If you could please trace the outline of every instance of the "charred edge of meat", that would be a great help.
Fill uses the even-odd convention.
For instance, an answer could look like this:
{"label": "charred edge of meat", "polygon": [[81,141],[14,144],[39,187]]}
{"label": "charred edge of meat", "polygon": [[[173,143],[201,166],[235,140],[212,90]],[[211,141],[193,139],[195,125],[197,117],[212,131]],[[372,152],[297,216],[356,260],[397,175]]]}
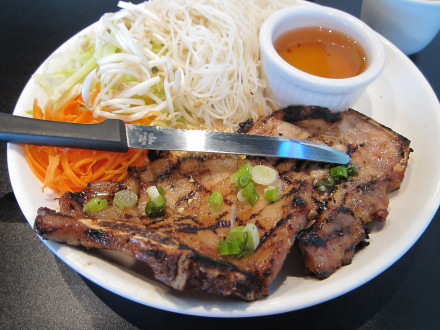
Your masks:
{"label": "charred edge of meat", "polygon": [[[53,210],[46,207],[40,207],[37,212],[37,216],[34,223],[34,230],[38,235],[44,239],[46,239],[44,236],[52,233],[57,231],[59,229],[55,227],[48,228],[47,226],[43,225],[43,217],[47,215],[53,215],[57,214],[57,212]],[[68,216],[62,215],[59,216],[67,217]]]}
{"label": "charred edge of meat", "polygon": [[[371,122],[375,125],[378,125],[386,130],[394,133],[397,134],[398,139],[402,142],[403,145],[407,147],[409,146],[411,142],[409,139],[402,135],[397,133],[393,130],[387,126],[377,122],[373,119],[355,110],[351,109],[348,110],[355,112],[356,112],[359,117],[366,121]],[[411,149],[410,147],[410,151],[411,153]]]}
{"label": "charred edge of meat", "polygon": [[347,155],[351,157],[358,149],[359,146],[354,146],[350,144],[348,144],[347,149]]}
{"label": "charred edge of meat", "polygon": [[[185,272],[190,271],[184,287],[186,289],[203,289],[224,295],[232,295],[237,296],[249,301],[254,300],[261,295],[265,295],[263,290],[264,286],[260,279],[255,274],[245,271],[229,261],[214,259],[200,253],[196,250],[182,243],[178,243],[178,250],[182,250],[191,252],[189,258],[191,262],[187,266]],[[168,259],[169,255],[164,251],[160,249],[146,251],[149,255],[159,261],[164,261]],[[230,280],[227,278],[232,274],[240,274],[241,278],[234,283],[235,288],[228,287],[232,290],[228,291],[222,290],[222,284],[225,280],[230,285]],[[237,275],[232,275],[237,279]]]}
{"label": "charred edge of meat", "polygon": [[55,227],[47,228],[41,226],[42,221],[40,216],[37,216],[37,217],[35,220],[34,226],[34,230],[38,235],[44,239],[46,239],[44,236],[55,232],[59,229]]}
{"label": "charred edge of meat", "polygon": [[283,120],[290,123],[294,123],[308,119],[321,119],[329,123],[334,123],[341,120],[341,113],[333,113],[327,108],[316,106],[288,106],[287,108],[276,111],[275,114],[281,113],[283,116]]}
{"label": "charred edge of meat", "polygon": [[89,228],[85,230],[85,235],[97,242],[101,242],[106,245],[109,244],[109,239],[107,236],[106,232],[103,231],[99,229],[93,229]]}
{"label": "charred edge of meat", "polygon": [[70,192],[70,191],[66,193],[68,198],[76,202],[81,205],[82,205],[86,202],[85,198],[85,194],[84,191],[78,192]]}
{"label": "charred edge of meat", "polygon": [[[355,217],[353,210],[343,207],[338,207],[333,210],[327,216],[320,219],[311,226],[297,234],[297,243],[303,255],[306,269],[320,279],[325,279],[342,266],[350,264],[355,253],[358,245],[365,241],[367,228],[364,222],[360,219]],[[346,219],[339,217],[342,215],[348,215]],[[322,261],[324,256],[326,259],[325,263]]]}
{"label": "charred edge of meat", "polygon": [[[356,253],[357,252],[363,249],[369,245],[371,243],[366,240],[362,240],[355,248]],[[366,239],[368,238],[367,236]]]}
{"label": "charred edge of meat", "polygon": [[146,169],[146,167],[141,167],[131,166],[127,168],[128,176],[138,181],[140,180],[140,178],[139,174],[145,171]]}
{"label": "charred edge of meat", "polygon": [[[369,122],[373,122],[375,123],[386,130],[393,132],[394,132],[391,128],[383,124],[377,122],[373,119],[360,113],[359,113],[364,119],[365,120]],[[405,146],[410,146],[408,145],[412,142],[409,139],[402,135],[395,132],[396,133],[398,138]],[[354,109],[353,111],[355,111]]]}
{"label": "charred edge of meat", "polygon": [[252,128],[254,124],[254,120],[251,118],[250,118],[245,121],[240,123],[239,124],[239,130],[238,128],[237,133],[246,133]]}
{"label": "charred edge of meat", "polygon": [[164,158],[171,152],[167,151],[151,150],[148,150],[147,154],[148,158],[150,161],[154,161],[159,159]]}
{"label": "charred edge of meat", "polygon": [[[265,289],[263,284],[259,277],[252,273],[244,271],[232,263],[224,260],[219,260],[213,259],[188,248],[192,251],[192,255],[188,258],[192,261],[187,267],[191,270],[184,286],[185,289],[202,289],[225,296],[232,296],[239,297],[248,301],[252,301],[268,294]],[[232,287],[230,279],[231,275],[234,279]]]}

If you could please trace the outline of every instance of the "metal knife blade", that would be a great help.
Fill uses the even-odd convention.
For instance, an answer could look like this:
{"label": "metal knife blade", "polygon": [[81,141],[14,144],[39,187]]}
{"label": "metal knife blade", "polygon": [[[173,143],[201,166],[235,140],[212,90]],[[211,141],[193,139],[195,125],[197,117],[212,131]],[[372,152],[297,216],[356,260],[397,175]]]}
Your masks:
{"label": "metal knife blade", "polygon": [[350,157],[346,154],[336,149],[329,146],[308,141],[288,139],[288,138],[246,134],[218,132],[199,130],[171,129],[166,129],[159,127],[126,124],[126,131],[128,146],[132,148],[142,148],[158,150],[172,150],[217,153],[242,154],[256,156],[291,158],[333,163],[346,164],[350,161]]}
{"label": "metal knife blade", "polygon": [[279,137],[233,133],[216,132],[200,130],[168,129],[159,127],[127,124],[120,120],[110,119],[97,124],[81,124],[51,121],[29,118],[0,113],[0,140],[17,143],[44,145],[88,149],[124,152],[131,148],[138,148],[156,150],[166,150],[238,154],[258,156],[291,158],[342,164],[347,164],[351,158],[343,152],[325,145],[308,141],[296,140]]}

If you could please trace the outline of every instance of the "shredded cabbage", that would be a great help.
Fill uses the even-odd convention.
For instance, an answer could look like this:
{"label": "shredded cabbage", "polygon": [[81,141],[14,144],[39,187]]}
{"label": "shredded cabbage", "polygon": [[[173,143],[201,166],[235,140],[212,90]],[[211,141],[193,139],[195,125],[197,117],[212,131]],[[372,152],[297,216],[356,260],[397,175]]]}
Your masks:
{"label": "shredded cabbage", "polygon": [[259,28],[263,20],[275,10],[294,4],[296,0],[191,0],[154,0],[137,5],[119,1],[120,12],[104,14],[91,34],[82,38],[80,43],[68,54],[69,60],[55,56],[43,74],[36,76],[37,80],[48,93],[55,110],[65,102],[81,93],[86,108],[98,116],[121,119],[128,122],[142,118],[152,111],[162,113],[152,124],[169,127],[183,126],[216,129],[235,129],[239,122],[269,114],[275,105],[264,94],[266,83],[260,74],[261,67],[258,40]]}

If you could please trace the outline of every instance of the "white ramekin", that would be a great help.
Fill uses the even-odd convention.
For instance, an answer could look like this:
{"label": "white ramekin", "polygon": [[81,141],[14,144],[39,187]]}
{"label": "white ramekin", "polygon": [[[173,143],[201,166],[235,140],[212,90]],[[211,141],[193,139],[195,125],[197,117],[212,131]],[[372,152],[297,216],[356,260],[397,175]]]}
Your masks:
{"label": "white ramekin", "polygon": [[[285,107],[289,105],[312,105],[326,107],[335,112],[347,110],[353,104],[363,91],[381,72],[385,63],[385,50],[378,34],[360,20],[347,13],[329,7],[319,6],[296,5],[278,11],[269,16],[261,26],[259,38],[263,69],[263,73],[267,79],[269,85],[267,89],[268,95],[276,102],[279,107]],[[337,79],[321,77],[309,74],[294,67],[281,58],[274,47],[274,41],[282,34],[294,28],[318,26],[334,29],[349,35],[360,43],[366,52],[367,60],[367,66],[364,72],[354,77]]]}

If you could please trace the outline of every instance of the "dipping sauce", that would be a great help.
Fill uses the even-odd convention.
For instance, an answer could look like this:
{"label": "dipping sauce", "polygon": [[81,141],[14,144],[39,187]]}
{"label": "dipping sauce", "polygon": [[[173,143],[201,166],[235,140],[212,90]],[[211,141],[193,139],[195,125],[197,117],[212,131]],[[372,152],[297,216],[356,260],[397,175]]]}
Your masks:
{"label": "dipping sauce", "polygon": [[329,78],[347,78],[355,76],[361,73],[366,69],[367,63],[366,53],[358,41],[347,35],[338,31],[323,27],[306,27],[289,31],[281,35],[274,43],[275,48],[282,58],[290,64],[303,71],[314,75]]}

